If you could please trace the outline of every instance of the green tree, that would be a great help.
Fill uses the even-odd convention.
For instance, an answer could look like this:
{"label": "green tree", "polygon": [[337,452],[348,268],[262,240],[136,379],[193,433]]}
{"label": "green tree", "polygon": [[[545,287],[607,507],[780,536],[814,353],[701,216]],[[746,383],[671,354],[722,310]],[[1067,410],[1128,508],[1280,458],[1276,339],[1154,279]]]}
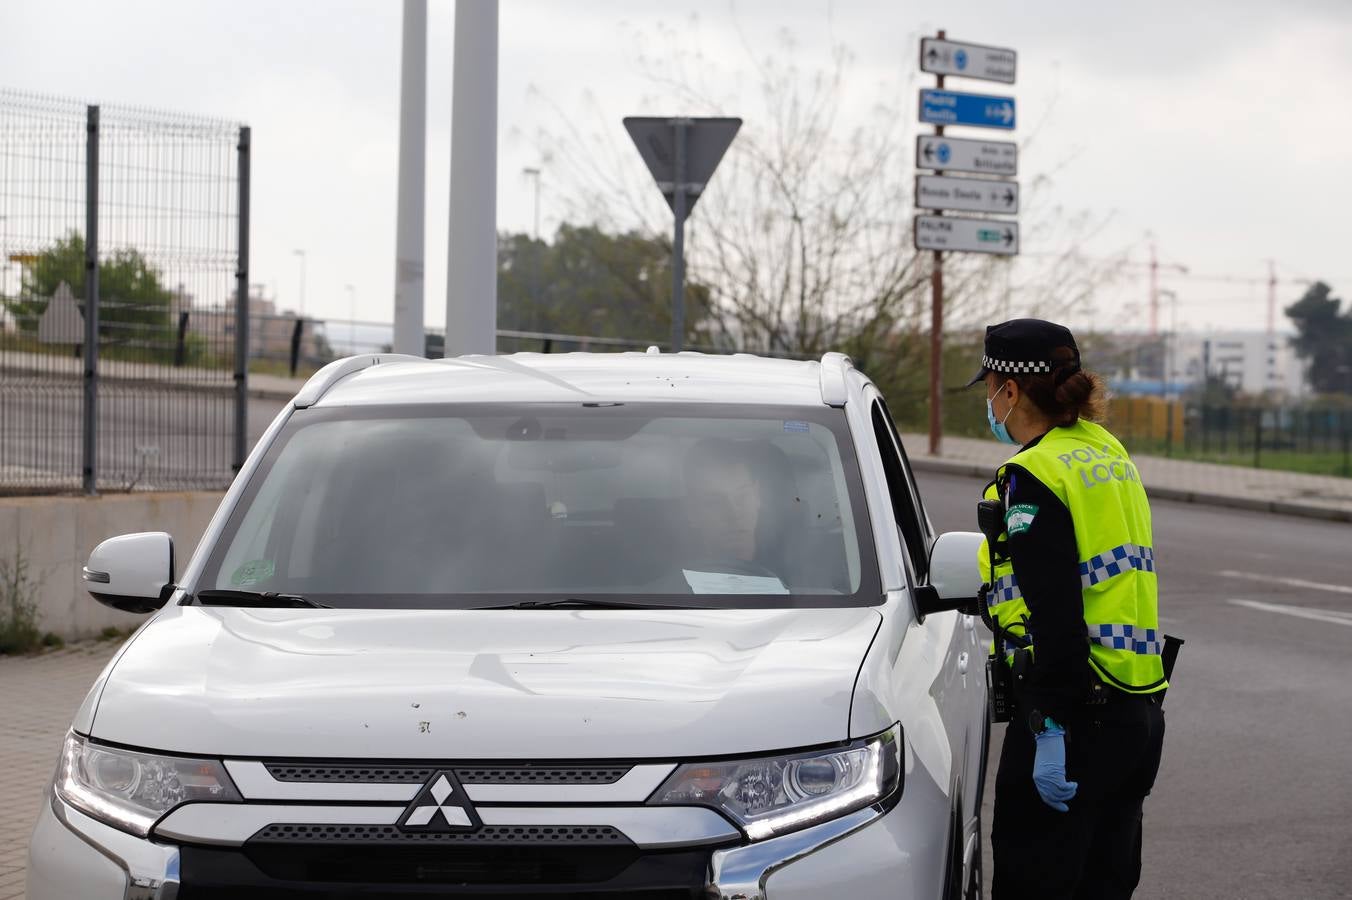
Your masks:
{"label": "green tree", "polygon": [[[552,244],[521,234],[504,235],[499,241],[498,291],[498,322],[500,328],[662,342],[668,342],[671,330],[671,243],[635,233],[610,234],[595,226],[561,225]],[[694,343],[709,310],[709,288],[687,279],[685,331],[686,340]]]}
{"label": "green tree", "polygon": [[1311,285],[1298,301],[1285,309],[1286,314],[1296,326],[1298,333],[1294,343],[1297,353],[1310,364],[1309,377],[1312,386],[1318,393],[1352,393],[1352,307],[1343,312],[1341,300],[1332,296],[1332,290],[1325,282],[1319,281]]}
{"label": "green tree", "polygon": [[[101,334],[105,340],[172,341],[171,292],[162,285],[159,273],[138,250],[127,248],[117,250],[100,262],[99,278]],[[69,286],[83,313],[85,278],[85,242],[80,234],[74,232],[58,240],[25,269],[20,296],[16,298],[5,298],[5,305],[17,318],[25,330],[36,330],[38,319],[63,281]]]}

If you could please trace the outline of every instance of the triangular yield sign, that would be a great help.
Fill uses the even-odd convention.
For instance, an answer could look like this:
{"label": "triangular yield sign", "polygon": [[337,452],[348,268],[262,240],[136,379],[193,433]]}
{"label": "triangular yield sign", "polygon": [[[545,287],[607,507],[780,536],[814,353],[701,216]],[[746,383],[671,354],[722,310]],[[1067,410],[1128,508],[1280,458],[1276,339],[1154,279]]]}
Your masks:
{"label": "triangular yield sign", "polygon": [[687,189],[687,214],[689,213],[729,147],[742,123],[741,118],[721,118],[627,117],[622,121],[668,203],[674,209],[675,183],[675,128],[678,121],[685,122],[685,182]]}

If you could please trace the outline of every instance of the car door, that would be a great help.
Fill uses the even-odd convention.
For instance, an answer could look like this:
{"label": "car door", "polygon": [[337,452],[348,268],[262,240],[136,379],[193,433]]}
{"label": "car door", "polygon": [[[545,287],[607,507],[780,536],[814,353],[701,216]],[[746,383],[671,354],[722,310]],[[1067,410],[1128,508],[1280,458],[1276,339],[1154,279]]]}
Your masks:
{"label": "car door", "polygon": [[[931,690],[940,707],[957,771],[955,781],[962,794],[962,814],[970,828],[974,824],[980,797],[986,730],[984,662],[978,619],[951,611],[926,615],[920,624],[935,647],[942,648],[943,661]],[[928,554],[936,536],[925,510],[900,438],[884,399],[875,389],[870,398],[870,418],[884,466],[897,525],[904,541],[908,568],[914,583],[923,583],[928,577]]]}

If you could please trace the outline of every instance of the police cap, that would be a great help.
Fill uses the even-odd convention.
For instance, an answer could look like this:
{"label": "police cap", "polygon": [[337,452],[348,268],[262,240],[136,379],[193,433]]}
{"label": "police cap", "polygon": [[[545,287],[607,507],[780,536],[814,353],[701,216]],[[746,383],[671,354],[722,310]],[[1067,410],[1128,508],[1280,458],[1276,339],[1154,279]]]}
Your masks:
{"label": "police cap", "polygon": [[1062,370],[1066,376],[1079,369],[1079,352],[1071,332],[1062,325],[1039,319],[1025,318],[1011,320],[986,327],[984,350],[980,369],[967,385],[969,387],[983,380],[988,373],[994,372],[1012,375],[1050,373],[1059,366],[1065,367],[1067,361],[1054,361],[1051,354],[1060,348],[1069,348],[1074,354],[1068,371]]}

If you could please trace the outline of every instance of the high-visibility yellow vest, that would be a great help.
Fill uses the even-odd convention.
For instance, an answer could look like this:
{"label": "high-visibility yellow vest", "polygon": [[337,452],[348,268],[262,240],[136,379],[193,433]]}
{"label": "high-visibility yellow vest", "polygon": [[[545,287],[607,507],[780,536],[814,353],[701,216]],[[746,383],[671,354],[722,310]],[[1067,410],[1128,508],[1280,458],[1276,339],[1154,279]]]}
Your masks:
{"label": "high-visibility yellow vest", "polygon": [[[1158,593],[1148,501],[1137,470],[1119,441],[1103,427],[1082,419],[1073,425],[1051,429],[1036,445],[1015,455],[1000,469],[996,483],[987,488],[986,499],[1002,499],[997,492],[1008,476],[1007,466],[1019,465],[1044,484],[1066,505],[1073,521],[1078,554],[1090,665],[1105,683],[1132,693],[1152,693],[1166,688],[1162,662],[1163,636],[1158,623]],[[994,578],[987,600],[989,612],[1008,633],[1036,637],[1036,625],[1021,593],[1013,567],[1001,545],[1007,540],[1009,529],[1024,526],[1037,511],[1015,507],[1005,511],[1006,528],[998,540]],[[983,579],[991,579],[990,549],[984,541],[977,556]]]}

